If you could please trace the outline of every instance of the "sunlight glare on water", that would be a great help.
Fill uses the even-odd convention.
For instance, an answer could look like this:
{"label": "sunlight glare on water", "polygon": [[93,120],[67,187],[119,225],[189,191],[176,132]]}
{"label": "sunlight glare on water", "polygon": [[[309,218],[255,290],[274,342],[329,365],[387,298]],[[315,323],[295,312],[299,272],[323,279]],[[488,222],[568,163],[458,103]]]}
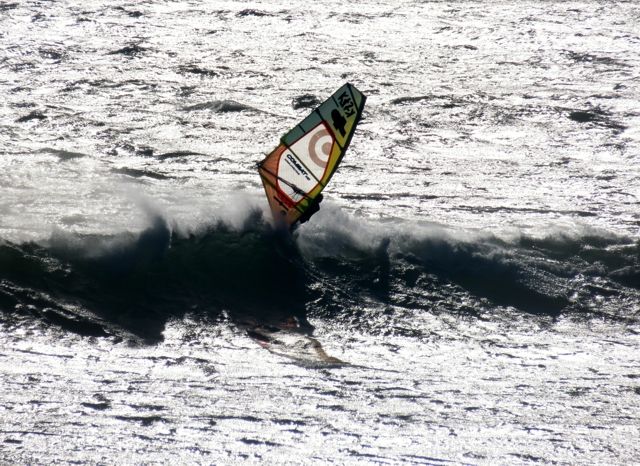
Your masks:
{"label": "sunlight glare on water", "polygon": [[[132,2],[116,1],[0,2],[0,142],[0,448],[7,463],[166,464],[272,463],[417,464],[627,464],[639,461],[639,414],[640,210],[639,6],[635,3],[358,1],[354,2]],[[280,137],[347,81],[368,96],[364,115],[338,172],[325,189],[321,211],[289,237],[275,234],[255,164],[277,146]]]}

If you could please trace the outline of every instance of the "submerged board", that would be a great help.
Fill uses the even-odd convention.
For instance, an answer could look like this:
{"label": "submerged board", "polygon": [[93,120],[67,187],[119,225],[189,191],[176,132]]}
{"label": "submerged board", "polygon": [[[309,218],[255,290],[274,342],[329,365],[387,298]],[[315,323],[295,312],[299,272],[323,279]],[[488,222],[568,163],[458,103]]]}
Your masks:
{"label": "submerged board", "polygon": [[327,184],[338,167],[350,142],[361,116],[366,97],[348,82],[316,109],[298,125],[281,138],[281,144],[257,165],[275,221],[289,228],[310,208],[314,200]]}

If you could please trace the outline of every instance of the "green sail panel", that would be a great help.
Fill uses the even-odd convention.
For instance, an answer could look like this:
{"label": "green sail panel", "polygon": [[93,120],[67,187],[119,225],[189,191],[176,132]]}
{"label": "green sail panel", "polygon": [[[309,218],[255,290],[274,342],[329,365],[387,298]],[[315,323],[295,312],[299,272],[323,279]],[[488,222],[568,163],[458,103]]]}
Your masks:
{"label": "green sail panel", "polygon": [[316,109],[305,119],[281,138],[281,144],[260,163],[258,168],[272,212],[277,223],[283,223],[290,228],[310,206],[314,199],[325,187],[337,169],[351,140],[362,114],[366,97],[352,85],[347,83]]}

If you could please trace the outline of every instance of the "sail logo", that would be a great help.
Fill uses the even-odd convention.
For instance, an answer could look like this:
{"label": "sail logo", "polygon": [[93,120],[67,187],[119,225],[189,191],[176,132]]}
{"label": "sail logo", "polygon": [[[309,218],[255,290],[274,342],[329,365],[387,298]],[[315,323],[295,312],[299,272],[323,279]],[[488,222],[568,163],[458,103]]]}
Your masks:
{"label": "sail logo", "polygon": [[342,115],[338,109],[334,109],[331,113],[332,122],[334,127],[337,129],[344,138],[346,136],[345,127],[347,121]]}
{"label": "sail logo", "polygon": [[[337,101],[344,112],[347,118],[349,118],[356,114],[356,108],[349,94],[345,91],[337,97]],[[346,131],[347,119],[342,114],[339,109],[336,108],[331,111],[331,117],[334,128],[340,133],[342,137],[346,137]]]}
{"label": "sail logo", "polygon": [[345,90],[338,98],[339,103],[342,108],[345,112],[347,118],[355,114],[356,112],[354,104],[349,96]]}
{"label": "sail logo", "polygon": [[311,180],[308,174],[304,169],[291,154],[292,153],[287,153],[286,161],[289,166],[297,173],[303,176],[309,181]]}

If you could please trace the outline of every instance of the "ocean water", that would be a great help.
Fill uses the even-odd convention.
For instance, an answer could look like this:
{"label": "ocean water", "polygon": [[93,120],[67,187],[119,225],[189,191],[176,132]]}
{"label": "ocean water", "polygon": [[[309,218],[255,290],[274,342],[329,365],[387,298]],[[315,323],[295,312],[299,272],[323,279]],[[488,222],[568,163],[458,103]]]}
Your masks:
{"label": "ocean water", "polygon": [[[0,406],[0,464],[466,464],[630,464],[640,462],[640,7],[637,2],[517,2],[335,1],[288,1],[0,1]],[[341,167],[325,190],[320,212],[290,235],[274,230],[255,164],[277,145],[280,137],[347,81],[368,96],[363,118]]]}

